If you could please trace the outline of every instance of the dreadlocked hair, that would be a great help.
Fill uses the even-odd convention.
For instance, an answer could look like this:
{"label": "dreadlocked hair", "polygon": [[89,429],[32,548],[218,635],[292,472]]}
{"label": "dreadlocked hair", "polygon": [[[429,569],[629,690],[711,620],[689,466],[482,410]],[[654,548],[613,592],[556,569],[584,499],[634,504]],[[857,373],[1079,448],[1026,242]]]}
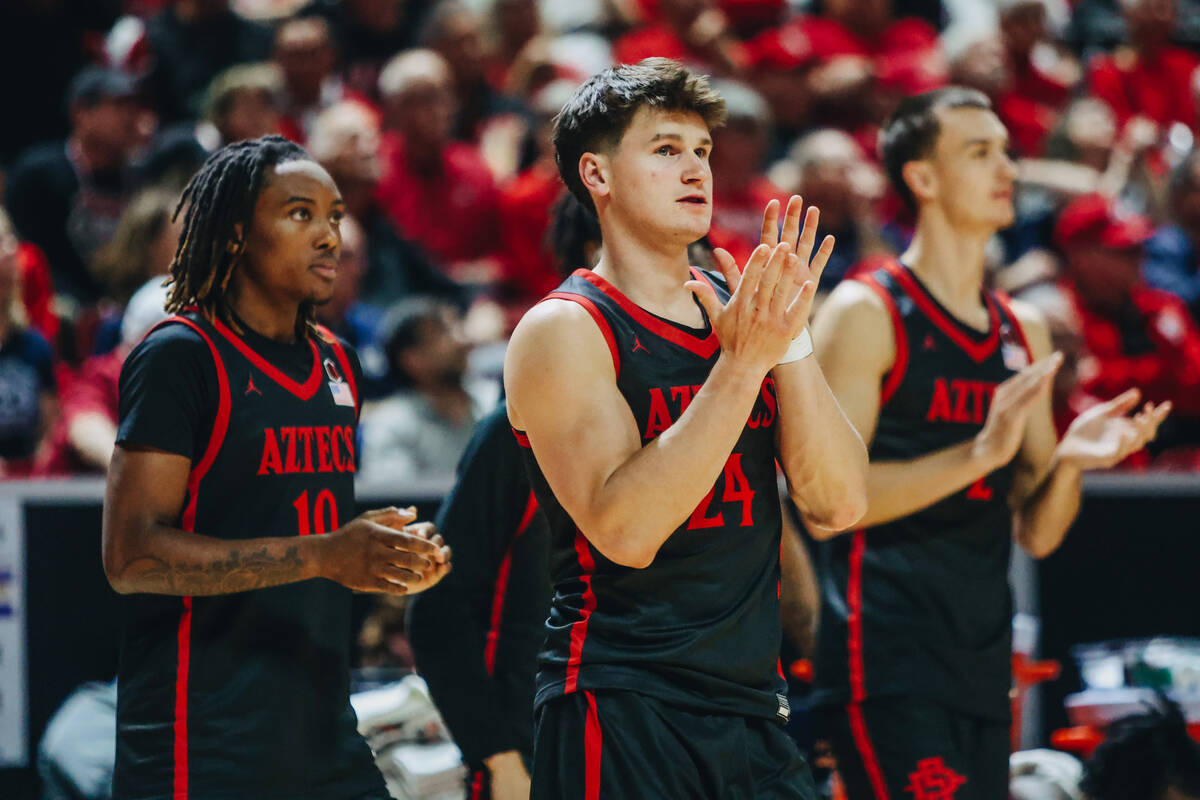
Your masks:
{"label": "dreadlocked hair", "polygon": [[[249,237],[256,203],[269,169],[284,162],[312,158],[303,148],[282,136],[271,135],[227,145],[210,155],[184,189],[172,217],[176,220],[186,205],[184,224],[170,269],[166,310],[171,313],[180,313],[193,307],[209,319],[219,319],[240,333],[227,297],[227,289]],[[296,337],[303,339],[317,332],[312,304],[303,304],[296,320]],[[242,232],[239,238],[237,231],[239,224]]]}

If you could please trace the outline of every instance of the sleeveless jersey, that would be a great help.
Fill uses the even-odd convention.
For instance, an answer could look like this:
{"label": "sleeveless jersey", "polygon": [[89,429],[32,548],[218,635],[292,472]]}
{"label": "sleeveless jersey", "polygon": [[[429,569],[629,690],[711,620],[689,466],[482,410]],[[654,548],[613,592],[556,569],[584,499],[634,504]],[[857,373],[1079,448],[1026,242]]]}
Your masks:
{"label": "sleeveless jersey", "polygon": [[[688,709],[787,720],[788,710],[778,659],[781,637],[779,595],[780,514],[774,440],[778,407],[773,380],[767,377],[740,438],[707,495],[690,516],[662,545],[653,563],[641,570],[612,563],[589,542],[553,495],[523,434],[519,432],[534,490],[551,528],[550,571],[555,589],[537,679],[536,704],[579,690],[614,689],[636,691]],[[620,391],[633,414],[644,443],[650,442],[678,419],[709,376],[720,350],[711,324],[699,332],[651,315],[591,270],[578,270],[549,296],[578,303],[590,313],[609,344]],[[693,275],[712,284],[724,302],[730,295],[721,277],[693,269]]]}
{"label": "sleeveless jersey", "polygon": [[[821,608],[814,702],[856,702],[874,696],[918,693],[970,714],[1007,719],[1010,677],[1011,601],[1007,578],[1012,536],[1011,510],[1006,498],[1014,480],[1010,463],[968,487],[906,517],[834,538],[820,546]],[[877,427],[868,451],[871,461],[908,461],[966,441],[982,430],[995,387],[1030,362],[1030,354],[1018,321],[1001,295],[983,292],[990,321],[986,334],[964,325],[939,304],[907,267],[894,262],[860,279],[884,299],[892,319],[896,345],[895,362],[883,382]]]}
{"label": "sleeveless jersey", "polygon": [[[349,797],[384,788],[348,700],[351,591],[329,580],[314,579],[287,585],[218,596],[176,597],[140,593],[123,597],[125,616],[119,671],[118,728],[114,796],[125,798],[290,798]],[[183,325],[203,341],[188,352],[208,351],[218,399],[207,445],[194,456],[179,528],[231,541],[265,536],[294,537],[329,533],[355,514],[354,488],[357,391],[349,357],[332,333],[309,341],[312,368],[301,382],[290,378],[224,324],[189,314],[168,320],[146,337],[179,336]],[[254,552],[242,552],[240,559],[251,562]]]}

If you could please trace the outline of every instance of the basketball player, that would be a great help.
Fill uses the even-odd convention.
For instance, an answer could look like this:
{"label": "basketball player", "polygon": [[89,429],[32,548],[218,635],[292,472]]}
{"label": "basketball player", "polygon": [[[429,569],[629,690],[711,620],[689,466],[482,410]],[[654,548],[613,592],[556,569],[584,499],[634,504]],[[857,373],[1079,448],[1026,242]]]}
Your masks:
{"label": "basketball player", "polygon": [[554,138],[560,172],[569,189],[598,215],[604,251],[594,270],[579,270],[523,318],[510,341],[505,367],[509,419],[526,451],[534,491],[551,527],[550,570],[555,589],[537,681],[532,796],[535,800],[591,798],[812,798],[809,770],[781,726],[789,714],[778,658],[780,639],[779,577],[780,521],[775,462],[783,464],[793,497],[811,523],[836,530],[856,523],[864,506],[865,448],[827,387],[803,333],[820,273],[833,247],[828,239],[814,252],[817,212],[811,209],[799,238],[755,250],[741,275],[729,254],[718,251],[723,277],[688,268],[687,247],[709,229],[712,199],[711,130],[723,117],[723,103],[703,79],[668,59],[650,59],[600,72],[581,87],[558,115]]}
{"label": "basketball player", "polygon": [[[822,596],[815,692],[850,800],[1003,798],[1007,796],[1011,606],[1007,574],[1012,539],[1034,557],[1043,557],[1057,549],[1079,508],[1082,471],[1113,466],[1152,439],[1170,404],[1138,406],[1135,390],[1085,412],[1057,441],[1048,390],[1062,356],[1052,352],[1046,325],[1037,312],[984,289],[984,251],[991,236],[1013,222],[1014,165],[1007,154],[1008,135],[983,94],[952,86],[903,101],[881,135],[882,156],[894,187],[917,214],[916,237],[898,261],[836,288],[822,308],[814,336],[819,360],[840,403],[870,447],[869,507],[857,530],[833,539],[823,547]],[[830,538],[832,532],[814,528],[815,538]]]}
{"label": "basketball player", "polygon": [[274,136],[230,145],[211,156],[185,189],[186,219],[173,264],[167,310],[178,314],[149,334],[126,360],[121,377],[119,434],[108,478],[103,525],[104,566],[110,582],[126,599],[119,673],[114,796],[125,798],[384,798],[388,796],[348,701],[351,590],[407,594],[435,584],[449,569],[449,552],[425,522],[405,528],[415,515],[395,509],[375,510],[353,519],[356,429],[361,371],[353,353],[313,321],[312,306],[331,298],[336,273],[342,200],[331,178],[296,145]]}

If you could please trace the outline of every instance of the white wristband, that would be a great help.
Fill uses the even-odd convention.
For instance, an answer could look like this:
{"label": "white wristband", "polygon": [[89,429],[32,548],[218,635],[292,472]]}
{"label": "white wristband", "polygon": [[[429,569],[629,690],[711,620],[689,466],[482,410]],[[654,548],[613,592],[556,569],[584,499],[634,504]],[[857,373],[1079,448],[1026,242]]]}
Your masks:
{"label": "white wristband", "polygon": [[789,347],[777,365],[780,365],[800,360],[812,354],[813,348],[810,332],[806,326],[798,336],[793,339]]}

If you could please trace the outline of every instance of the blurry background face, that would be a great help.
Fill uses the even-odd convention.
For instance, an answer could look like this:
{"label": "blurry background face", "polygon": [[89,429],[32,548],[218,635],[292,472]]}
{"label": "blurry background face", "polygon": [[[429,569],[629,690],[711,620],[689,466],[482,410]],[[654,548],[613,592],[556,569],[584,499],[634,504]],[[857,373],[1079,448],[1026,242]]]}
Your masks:
{"label": "blurry background face", "polygon": [[1130,291],[1138,281],[1140,271],[1141,247],[1114,249],[1083,240],[1068,247],[1066,253],[1070,276],[1088,303],[1100,309],[1110,311],[1122,308],[1128,300]]}
{"label": "blurry background face", "polygon": [[411,141],[426,144],[441,144],[449,141],[453,130],[455,102],[449,81],[432,76],[417,79],[402,93],[394,98],[394,107],[398,113],[395,122],[398,129]]}
{"label": "blurry background face", "polygon": [[1066,137],[1076,152],[1076,161],[1100,171],[1106,169],[1117,131],[1116,120],[1108,106],[1096,100],[1085,99],[1072,104],[1067,113],[1067,117],[1064,124]]}
{"label": "blurry background face", "polygon": [[[856,185],[865,178],[860,172],[870,169],[865,163],[857,143],[840,131],[827,130],[813,134],[804,143],[798,191],[807,203],[821,208],[822,224],[838,227],[847,222],[853,211],[853,202],[856,192],[870,190]],[[879,183],[877,174],[874,178]]]}
{"label": "blurry background face", "polygon": [[1010,80],[1005,47],[999,36],[989,35],[976,40],[951,62],[951,78],[954,83],[977,89],[993,97],[1008,87]]}
{"label": "blurry background face", "polygon": [[892,0],[826,0],[823,4],[826,15],[840,22],[851,30],[869,37],[883,30],[891,19],[892,7]]}
{"label": "blurry background face", "polygon": [[377,125],[366,111],[353,106],[340,108],[330,112],[331,116],[321,123],[327,128],[320,133],[323,140],[319,159],[344,191],[352,184],[373,185],[378,182],[381,171],[381,163],[379,155],[380,137]]}
{"label": "blurry background face", "polygon": [[15,295],[19,274],[19,269],[17,261],[19,242],[7,216],[0,209],[0,304],[7,304]]}
{"label": "blurry background face", "polygon": [[279,131],[279,113],[275,99],[269,91],[254,89],[235,92],[231,98],[226,112],[216,123],[224,141],[232,142],[256,138]]}
{"label": "blurry background face", "polygon": [[483,79],[485,64],[485,55],[480,20],[476,15],[467,10],[447,16],[431,45],[449,64],[456,82],[460,86],[471,85]]}
{"label": "blurry background face", "polygon": [[1027,56],[1033,48],[1045,35],[1046,21],[1045,8],[1039,0],[1032,0],[1011,8],[1000,16],[1000,28],[1005,45],[1016,56]]}
{"label": "blurry background face", "polygon": [[332,298],[321,310],[327,310],[335,322],[358,300],[362,279],[366,270],[366,243],[365,232],[354,218],[348,216],[343,218],[340,227],[342,241],[338,257],[338,272],[334,285]]}
{"label": "blurry background face", "polygon": [[121,159],[127,157],[140,140],[139,121],[141,114],[141,107],[133,97],[103,98],[93,106],[76,108],[73,116],[75,133],[104,151],[109,157]]}
{"label": "blurry background face", "polygon": [[1174,0],[1125,0],[1121,3],[1131,40],[1136,44],[1150,45],[1167,41],[1175,26],[1175,11]]}
{"label": "blurry background face", "polygon": [[714,146],[711,158],[711,165],[715,181],[724,186],[745,184],[754,179],[763,169],[767,146],[767,132],[764,126],[754,120],[740,119],[731,121],[725,126],[713,131]]}
{"label": "blurry background face", "polygon": [[397,27],[403,19],[405,4],[405,0],[344,0],[345,5],[354,19],[362,26],[379,31],[390,31]]}
{"label": "blurry background face", "polygon": [[275,59],[282,69],[285,83],[292,95],[306,103],[315,102],[319,97],[322,83],[333,71],[336,58],[326,23],[321,19],[309,18],[286,23],[280,30],[276,40]]}

